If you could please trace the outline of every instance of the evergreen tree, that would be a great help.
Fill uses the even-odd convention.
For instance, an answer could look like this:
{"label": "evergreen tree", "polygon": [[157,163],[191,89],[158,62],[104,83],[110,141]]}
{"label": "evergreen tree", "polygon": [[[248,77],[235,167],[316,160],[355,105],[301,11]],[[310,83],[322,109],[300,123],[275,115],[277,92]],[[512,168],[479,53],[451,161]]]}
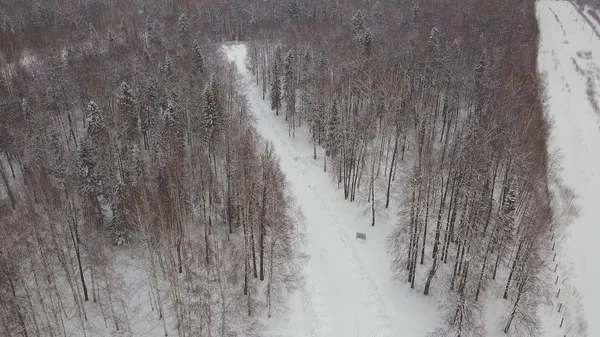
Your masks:
{"label": "evergreen tree", "polygon": [[290,17],[293,19],[298,19],[300,16],[300,9],[297,0],[289,0],[288,8],[289,8]]}
{"label": "evergreen tree", "polygon": [[119,108],[119,111],[124,122],[123,135],[123,139],[127,141],[137,141],[138,126],[139,120],[138,115],[136,109],[136,103],[131,89],[129,85],[125,82],[123,82],[120,87],[117,97],[117,104]]}
{"label": "evergreen tree", "polygon": [[111,204],[112,217],[109,223],[109,227],[110,235],[115,245],[120,246],[129,242],[129,237],[127,233],[127,211],[125,207],[129,189],[124,182],[120,181],[117,186],[114,192]]}
{"label": "evergreen tree", "polygon": [[481,53],[478,59],[477,63],[475,67],[475,75],[476,85],[479,87],[482,83],[482,79],[484,78],[486,71],[488,60],[487,52],[485,48],[484,48]]}
{"label": "evergreen tree", "polygon": [[174,78],[174,73],[173,62],[170,56],[171,55],[166,54],[165,61],[163,67],[163,73],[166,78],[168,81],[172,81]]}
{"label": "evergreen tree", "polygon": [[81,144],[79,153],[80,165],[82,172],[83,179],[82,184],[82,190],[86,193],[90,192],[96,194],[99,192],[100,180],[96,169],[97,163],[97,149],[88,137]]}
{"label": "evergreen tree", "polygon": [[418,2],[415,2],[413,9],[413,23],[416,23],[420,19],[420,15],[421,11],[420,6]]}
{"label": "evergreen tree", "polygon": [[221,116],[220,111],[218,95],[218,85],[216,79],[212,78],[211,77],[211,81],[206,85],[203,93],[204,101],[203,113],[204,119],[204,126],[207,131],[207,134],[210,140],[214,138],[220,124],[220,120]]}
{"label": "evergreen tree", "polygon": [[86,108],[86,114],[87,134],[95,145],[102,145],[101,143],[106,140],[108,140],[108,132],[106,124],[104,118],[103,113],[96,103],[90,100]]}
{"label": "evergreen tree", "polygon": [[145,149],[149,149],[151,134],[152,130],[156,127],[157,120],[158,102],[158,91],[156,83],[152,81],[146,86],[146,90],[144,92],[142,107],[140,110],[140,125],[142,134],[144,139],[144,143]]}
{"label": "evergreen tree", "polygon": [[361,10],[358,10],[354,15],[351,20],[351,30],[354,35],[359,36],[361,35],[364,29],[365,24],[365,20]]}
{"label": "evergreen tree", "polygon": [[367,27],[363,35],[362,40],[363,53],[366,57],[371,55],[372,45],[372,39],[371,30]]}
{"label": "evergreen tree", "polygon": [[437,27],[433,27],[430,32],[428,42],[434,52],[438,53],[440,46],[440,42],[439,37],[440,33]]}
{"label": "evergreen tree", "polygon": [[169,129],[173,129],[178,139],[182,142],[185,138],[185,127],[183,115],[183,112],[177,101],[176,96],[172,95],[167,99],[165,112],[165,128]]}
{"label": "evergreen tree", "polygon": [[383,14],[383,9],[382,5],[380,1],[378,1],[374,4],[373,9],[373,13],[372,15],[374,20],[378,21],[380,20]]}
{"label": "evergreen tree", "polygon": [[149,42],[155,42],[157,38],[157,36],[156,32],[154,28],[153,22],[151,20],[149,16],[147,16],[145,20],[145,31],[146,37]]}
{"label": "evergreen tree", "polygon": [[93,101],[90,101],[86,109],[86,117],[87,131],[79,152],[80,165],[83,175],[82,190],[86,193],[91,193],[96,197],[102,194],[105,187],[109,172],[108,171],[106,165],[110,165],[110,145],[108,129],[101,110]]}
{"label": "evergreen tree", "polygon": [[271,109],[276,111],[276,115],[279,115],[279,109],[281,108],[282,102],[281,83],[279,69],[279,51],[278,49],[276,58],[273,69],[273,78],[271,86]]}
{"label": "evergreen tree", "polygon": [[485,79],[487,75],[487,64],[488,62],[486,49],[484,48],[481,53],[479,57],[476,65],[474,70],[475,84],[475,103],[476,113],[481,116],[485,108],[484,105],[486,99],[485,90]]}
{"label": "evergreen tree", "polygon": [[211,92],[214,102],[216,114],[219,120],[222,115],[222,107],[220,97],[219,82],[216,76],[215,75],[211,76],[210,81]]}
{"label": "evergreen tree", "polygon": [[194,61],[196,66],[196,69],[200,75],[204,76],[205,74],[205,64],[204,57],[202,53],[199,45],[197,41],[195,40],[193,44]]}
{"label": "evergreen tree", "polygon": [[183,40],[184,44],[187,40],[189,36],[189,22],[184,12],[180,17],[179,16],[177,27],[179,32],[180,38]]}
{"label": "evergreen tree", "polygon": [[294,60],[294,54],[291,49],[287,54],[284,64],[284,92],[283,94],[286,105],[287,114],[293,118],[295,111],[296,100],[295,89],[295,83]]}

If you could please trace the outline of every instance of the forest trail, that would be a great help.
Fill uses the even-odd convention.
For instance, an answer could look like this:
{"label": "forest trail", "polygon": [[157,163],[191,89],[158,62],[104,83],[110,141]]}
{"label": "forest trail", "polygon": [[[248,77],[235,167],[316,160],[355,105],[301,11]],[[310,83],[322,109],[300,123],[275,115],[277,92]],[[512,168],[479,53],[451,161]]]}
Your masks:
{"label": "forest trail", "polygon": [[[600,80],[598,66],[600,58],[600,40],[570,3],[565,1],[540,1],[537,6],[538,18],[541,34],[538,61],[539,71],[546,83],[547,103],[546,112],[551,122],[550,152],[558,151],[559,172],[562,183],[573,190],[576,198],[575,202],[580,209],[580,214],[567,226],[565,243],[561,243],[563,254],[568,264],[564,266],[564,261],[559,261],[560,268],[567,273],[567,283],[572,284],[582,296],[581,301],[587,322],[589,336],[600,336],[600,323],[597,319],[600,312],[600,291],[597,287],[600,283],[598,239],[600,232],[600,114],[598,106],[600,99]],[[576,317],[578,308],[570,307]],[[569,301],[568,297],[561,296],[561,301]],[[566,335],[582,335],[574,332]],[[579,304],[573,301],[570,306]]]}
{"label": "forest trail", "polygon": [[[351,226],[362,218],[356,204],[339,207],[338,199],[343,199],[340,193],[322,168],[322,159],[314,161],[312,146],[304,136],[288,137],[288,130],[282,116],[277,117],[270,107],[268,100],[262,100],[262,92],[245,66],[246,48],[243,44],[225,47],[226,56],[234,62],[241,77],[241,87],[246,93],[250,108],[256,120],[256,128],[263,137],[272,142],[296,202],[304,217],[300,227],[304,226],[308,244],[307,251],[310,259],[305,272],[306,284],[300,295],[302,299],[302,313],[292,311],[291,315],[303,315],[300,331],[288,331],[283,335],[324,337],[329,336],[359,336],[372,337],[397,336],[400,331],[406,332],[416,328],[415,335],[423,335],[426,331],[418,331],[419,325],[412,321],[414,314],[410,314],[411,300],[394,304],[394,298],[387,289],[381,289],[385,282],[381,281],[381,275],[374,274],[367,268],[366,263],[376,263],[389,271],[389,260],[385,258],[378,261],[366,260],[363,255],[364,249],[375,249],[376,242],[357,242]],[[369,223],[365,221],[361,226],[368,230]],[[426,315],[427,311],[417,314]],[[286,325],[285,330],[291,329]],[[389,277],[389,273],[382,276]]]}

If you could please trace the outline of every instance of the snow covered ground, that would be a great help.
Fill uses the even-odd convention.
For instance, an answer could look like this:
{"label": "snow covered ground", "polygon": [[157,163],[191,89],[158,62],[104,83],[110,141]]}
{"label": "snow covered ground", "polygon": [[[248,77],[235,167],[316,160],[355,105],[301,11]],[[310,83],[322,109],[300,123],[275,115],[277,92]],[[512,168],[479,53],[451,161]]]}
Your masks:
{"label": "snow covered ground", "polygon": [[581,213],[566,227],[565,240],[561,244],[561,250],[564,260],[558,263],[566,278],[566,282],[572,284],[581,295],[580,301],[573,297],[571,292],[566,293],[564,299],[571,306],[570,310],[577,311],[577,305],[582,304],[583,317],[573,313],[571,320],[565,323],[564,332],[568,336],[582,336],[584,332],[579,330],[575,318],[585,318],[588,325],[588,336],[600,336],[600,253],[598,242],[600,234],[600,54],[600,40],[570,3],[565,1],[539,1],[537,9],[541,37],[538,61],[539,70],[546,82],[548,101],[546,111],[553,124],[551,129],[550,150],[557,150],[559,154],[559,173],[563,184],[575,191],[576,201]]}
{"label": "snow covered ground", "polygon": [[[306,285],[290,302],[291,312],[278,320],[267,321],[273,336],[313,336],[317,337],[338,336],[376,336],[424,336],[440,325],[436,303],[430,298],[424,298],[393,278],[390,268],[390,260],[385,250],[385,240],[393,225],[394,216],[383,217],[375,227],[370,227],[370,219],[359,202],[351,203],[345,200],[328,174],[323,173],[321,151],[317,160],[313,159],[313,149],[305,129],[297,130],[295,139],[288,137],[288,127],[282,116],[276,118],[268,100],[262,100],[262,94],[245,65],[246,49],[243,45],[225,46],[226,56],[235,63],[240,74],[241,90],[246,93],[249,104],[256,121],[256,127],[263,137],[273,143],[297,204],[304,216],[303,223],[308,243],[307,252],[311,258],[305,271]],[[355,239],[357,232],[367,233],[367,240],[363,242]]]}

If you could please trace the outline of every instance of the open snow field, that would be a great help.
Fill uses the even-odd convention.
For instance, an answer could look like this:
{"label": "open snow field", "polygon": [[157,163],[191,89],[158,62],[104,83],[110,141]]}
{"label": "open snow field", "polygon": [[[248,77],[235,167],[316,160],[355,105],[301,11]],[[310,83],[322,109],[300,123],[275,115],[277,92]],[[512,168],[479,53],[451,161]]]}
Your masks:
{"label": "open snow field", "polygon": [[[565,240],[561,244],[562,260],[558,263],[567,281],[582,295],[580,301],[569,297],[572,293],[567,293],[564,299],[572,306],[582,305],[583,316],[573,315],[573,318],[585,318],[588,324],[588,336],[600,336],[600,251],[598,241],[600,234],[600,69],[600,39],[596,36],[571,3],[564,1],[538,1],[538,18],[541,35],[538,63],[539,71],[546,83],[547,93],[547,114],[552,123],[550,143],[550,151],[558,151],[559,175],[562,179],[562,183],[573,190],[576,196],[576,203],[580,210],[579,215],[566,227]],[[583,336],[583,331],[577,331],[577,322],[566,322],[564,333],[568,336]],[[562,285],[560,281],[557,290]],[[577,310],[571,306],[570,310]]]}

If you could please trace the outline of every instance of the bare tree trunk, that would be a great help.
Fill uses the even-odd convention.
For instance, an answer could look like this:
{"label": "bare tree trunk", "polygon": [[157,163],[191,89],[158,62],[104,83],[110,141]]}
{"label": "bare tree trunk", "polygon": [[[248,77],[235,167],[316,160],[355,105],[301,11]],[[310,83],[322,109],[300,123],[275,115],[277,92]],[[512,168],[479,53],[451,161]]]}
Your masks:
{"label": "bare tree trunk", "polygon": [[76,221],[75,219],[71,219],[72,221],[72,226],[69,226],[72,242],[75,250],[78,266],[80,277],[82,283],[82,287],[84,295],[84,301],[88,301],[89,299],[87,287],[85,280],[84,273],[82,265],[81,258],[78,233]]}
{"label": "bare tree trunk", "polygon": [[428,226],[429,206],[430,190],[430,184],[428,180],[427,184],[426,199],[426,210],[424,222],[424,229],[423,234],[422,249],[420,263],[422,266],[424,263],[425,250],[427,234]]}
{"label": "bare tree trunk", "polygon": [[[442,188],[444,194],[440,199],[440,206],[438,214],[436,229],[434,240],[434,244],[433,251],[432,255],[433,263],[428,275],[425,286],[424,291],[424,296],[429,294],[430,287],[432,280],[436,273],[437,269],[437,258],[440,241],[441,223],[444,209],[444,205],[448,190],[449,185],[449,181],[446,182],[446,185],[444,189],[444,181],[442,176],[441,182]],[[424,255],[424,251],[422,254]]]}
{"label": "bare tree trunk", "polygon": [[525,279],[519,283],[517,294],[517,296],[507,323],[504,329],[503,328],[504,333],[508,333],[508,332],[515,317],[518,306],[520,302],[521,297],[524,292],[524,287],[527,281],[527,277],[525,277]]}
{"label": "bare tree trunk", "polygon": [[21,327],[22,332],[24,337],[29,337],[28,332],[23,315],[21,312],[21,307],[20,309],[19,302],[20,302],[17,296],[14,284],[11,277],[8,274],[7,277],[11,289],[11,293],[13,297],[14,303],[16,307],[18,322]]}
{"label": "bare tree trunk", "polygon": [[250,226],[250,239],[251,249],[252,259],[253,273],[253,277],[256,278],[258,277],[257,271],[256,254],[255,246],[254,233],[254,226]]}
{"label": "bare tree trunk", "polygon": [[16,204],[14,196],[10,188],[6,175],[4,171],[4,169],[1,164],[0,167],[0,176],[2,179],[3,183],[11,204],[12,209],[14,210]]}
{"label": "bare tree trunk", "polygon": [[111,313],[115,326],[116,331],[120,331],[119,322],[114,309],[114,304],[112,298],[112,289],[110,285],[111,284],[108,279],[106,270],[104,270],[103,273],[104,278],[106,287],[107,289],[107,293],[109,301]]}
{"label": "bare tree trunk", "polygon": [[385,207],[388,208],[389,206],[391,185],[393,172],[395,165],[395,161],[397,156],[398,144],[399,135],[396,135],[393,153],[392,154],[391,162],[388,179],[388,183],[386,195],[386,202]]}
{"label": "bare tree trunk", "polygon": [[266,177],[264,177],[262,199],[261,211],[260,234],[259,243],[260,273],[260,280],[263,281],[264,279],[264,241],[266,233],[265,223],[266,219],[266,208],[267,190]]}
{"label": "bare tree trunk", "polygon": [[508,293],[510,286],[511,281],[515,271],[517,263],[518,263],[522,249],[526,236],[525,234],[523,238],[520,242],[514,259],[512,265],[507,281],[504,292],[503,296],[504,300],[508,298]]}

